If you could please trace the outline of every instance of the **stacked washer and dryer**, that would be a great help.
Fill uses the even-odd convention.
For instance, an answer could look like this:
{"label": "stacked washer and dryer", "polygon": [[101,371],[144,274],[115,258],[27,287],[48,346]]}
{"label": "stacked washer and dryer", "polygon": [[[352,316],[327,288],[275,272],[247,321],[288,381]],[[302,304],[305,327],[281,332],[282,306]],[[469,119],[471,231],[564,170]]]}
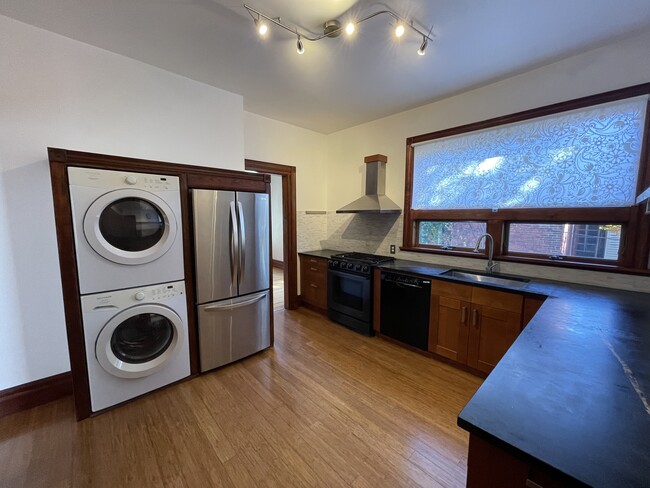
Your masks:
{"label": "stacked washer and dryer", "polygon": [[179,177],[73,167],[69,167],[68,172],[85,346],[92,412],[102,410],[190,376],[187,309],[184,279],[183,247]]}

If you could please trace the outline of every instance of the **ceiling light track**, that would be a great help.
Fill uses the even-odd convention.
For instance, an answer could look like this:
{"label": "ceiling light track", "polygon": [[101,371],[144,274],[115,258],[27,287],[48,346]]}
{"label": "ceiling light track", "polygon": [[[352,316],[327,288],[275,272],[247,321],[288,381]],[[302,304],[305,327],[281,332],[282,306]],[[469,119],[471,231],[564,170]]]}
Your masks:
{"label": "ceiling light track", "polygon": [[324,22],[323,26],[323,34],[318,35],[314,35],[310,33],[301,32],[296,28],[283,23],[280,17],[273,18],[268,16],[248,5],[244,4],[244,6],[252,18],[260,35],[265,35],[266,29],[263,34],[259,26],[266,25],[263,20],[265,20],[297,36],[298,53],[302,54],[304,50],[302,39],[313,42],[318,41],[327,37],[332,38],[338,37],[343,31],[350,35],[355,32],[356,26],[375,17],[383,15],[388,15],[396,21],[395,36],[400,37],[404,34],[406,27],[422,36],[422,42],[417,52],[420,55],[424,55],[429,41],[433,40],[432,35],[433,25],[428,33],[424,32],[417,27],[413,20],[406,20],[399,16],[394,12],[387,9],[379,11],[362,18],[350,21],[343,27],[338,20],[334,19]]}

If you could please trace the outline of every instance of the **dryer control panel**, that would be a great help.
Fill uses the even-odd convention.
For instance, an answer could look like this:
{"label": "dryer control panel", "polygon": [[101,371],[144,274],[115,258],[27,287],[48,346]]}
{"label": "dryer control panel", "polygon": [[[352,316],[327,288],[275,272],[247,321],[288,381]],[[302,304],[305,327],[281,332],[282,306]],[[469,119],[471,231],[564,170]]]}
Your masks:
{"label": "dryer control panel", "polygon": [[141,173],[127,172],[76,167],[68,167],[69,184],[72,185],[106,189],[135,188],[152,191],[178,191],[180,187],[179,178],[175,176],[171,176]]}
{"label": "dryer control panel", "polygon": [[141,287],[125,290],[120,290],[84,296],[81,297],[82,307],[82,312],[87,312],[100,310],[104,311],[122,309],[138,304],[151,303],[163,303],[167,300],[185,293],[185,286],[183,281]]}

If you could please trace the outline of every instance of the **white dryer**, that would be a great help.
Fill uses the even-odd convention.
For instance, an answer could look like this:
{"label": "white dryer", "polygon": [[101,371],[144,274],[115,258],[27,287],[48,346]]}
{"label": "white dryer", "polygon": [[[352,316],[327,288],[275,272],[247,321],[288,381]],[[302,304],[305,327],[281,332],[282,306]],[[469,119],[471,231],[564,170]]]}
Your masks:
{"label": "white dryer", "polygon": [[184,281],[109,292],[81,297],[83,325],[92,411],[96,412],[136,397],[189,376],[190,372],[186,299]]}
{"label": "white dryer", "polygon": [[184,272],[179,177],[71,167],[68,171],[80,291],[81,295],[185,279]]}

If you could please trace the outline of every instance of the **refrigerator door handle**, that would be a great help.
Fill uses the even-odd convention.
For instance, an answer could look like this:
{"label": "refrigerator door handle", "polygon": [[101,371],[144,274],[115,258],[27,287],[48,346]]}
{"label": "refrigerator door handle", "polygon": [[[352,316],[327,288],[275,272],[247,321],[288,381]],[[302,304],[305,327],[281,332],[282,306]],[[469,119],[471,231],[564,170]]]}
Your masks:
{"label": "refrigerator door handle", "polygon": [[244,215],[242,204],[238,201],[237,203],[238,207],[239,222],[240,230],[240,258],[239,276],[238,278],[240,283],[245,273],[246,261],[246,241]]}
{"label": "refrigerator door handle", "polygon": [[252,299],[232,303],[213,305],[204,308],[205,312],[210,312],[226,310],[230,310],[250,305],[259,301],[263,299],[267,294],[266,292],[254,296]]}
{"label": "refrigerator door handle", "polygon": [[234,201],[230,201],[230,250],[231,284],[237,289],[239,274],[239,242],[238,219]]}

